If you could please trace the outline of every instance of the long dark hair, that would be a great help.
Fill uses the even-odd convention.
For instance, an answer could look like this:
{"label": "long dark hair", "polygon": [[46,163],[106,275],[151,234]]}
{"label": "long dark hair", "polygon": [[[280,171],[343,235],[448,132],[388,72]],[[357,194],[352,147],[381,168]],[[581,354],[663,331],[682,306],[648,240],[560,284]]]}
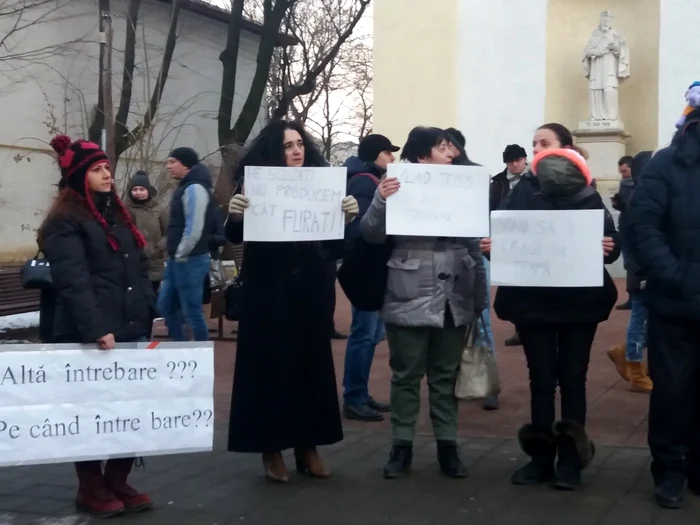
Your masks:
{"label": "long dark hair", "polygon": [[538,128],[538,130],[547,130],[552,131],[557,138],[562,148],[569,148],[577,151],[580,155],[586,159],[588,159],[588,153],[582,148],[575,145],[573,136],[570,130],[562,124],[556,123],[546,123]]}
{"label": "long dark hair", "polygon": [[286,130],[294,130],[300,135],[304,145],[304,167],[324,167],[328,165],[318,148],[300,123],[291,121],[277,120],[271,122],[265,126],[251,144],[241,159],[237,168],[235,176],[236,180],[242,180],[245,166],[286,166],[284,146],[284,134]]}

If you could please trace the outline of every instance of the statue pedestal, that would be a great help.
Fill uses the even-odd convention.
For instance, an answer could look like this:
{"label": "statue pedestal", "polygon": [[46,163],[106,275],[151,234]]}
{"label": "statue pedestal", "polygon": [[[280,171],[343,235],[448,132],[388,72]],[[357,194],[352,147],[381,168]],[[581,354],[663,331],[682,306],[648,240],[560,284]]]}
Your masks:
{"label": "statue pedestal", "polygon": [[[589,157],[587,162],[596,181],[597,189],[606,206],[613,216],[617,225],[619,212],[613,209],[610,198],[619,190],[620,176],[618,170],[618,160],[626,154],[627,139],[632,136],[624,131],[624,125],[619,121],[586,121],[579,123],[579,129],[573,132],[576,144],[586,151]],[[626,275],[621,256],[616,263],[608,266],[608,270],[613,278],[622,278]]]}

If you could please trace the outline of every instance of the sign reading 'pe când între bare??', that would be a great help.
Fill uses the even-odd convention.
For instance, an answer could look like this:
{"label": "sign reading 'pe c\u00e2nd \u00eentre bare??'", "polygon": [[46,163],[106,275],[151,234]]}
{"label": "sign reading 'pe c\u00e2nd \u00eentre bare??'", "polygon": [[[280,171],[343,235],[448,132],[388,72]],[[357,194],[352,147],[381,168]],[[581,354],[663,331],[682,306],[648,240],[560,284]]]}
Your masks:
{"label": "sign reading 'pe c\u00e2nd \u00eentre bare??'", "polygon": [[489,233],[489,197],[490,177],[487,169],[480,166],[462,166],[398,163],[389,165],[387,176],[397,178],[401,184],[399,191],[387,199],[386,212],[387,235],[458,237],[487,237]]}
{"label": "sign reading 'pe c\u00e2nd \u00eentre bare??'", "polygon": [[141,343],[121,345],[110,351],[83,348],[78,345],[7,345],[0,348],[0,466],[66,462],[114,457],[143,456],[206,451],[211,450],[213,441],[213,386],[214,376],[213,347],[211,343]]}
{"label": "sign reading 'pe c\u00e2nd \u00eentre bare??'", "polygon": [[244,192],[251,202],[244,216],[244,240],[263,242],[317,241],[342,239],[344,235],[344,215],[342,211],[342,201],[346,194],[346,168],[312,168],[266,167],[246,166],[244,177]]}

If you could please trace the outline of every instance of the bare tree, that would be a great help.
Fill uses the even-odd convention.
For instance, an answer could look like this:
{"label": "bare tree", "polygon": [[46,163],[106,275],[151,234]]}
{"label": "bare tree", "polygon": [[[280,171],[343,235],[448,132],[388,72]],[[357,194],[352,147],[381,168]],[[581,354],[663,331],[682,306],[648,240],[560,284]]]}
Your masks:
{"label": "bare tree", "polygon": [[79,37],[65,41],[36,47],[30,42],[34,31],[40,30],[43,25],[59,19],[61,15],[61,9],[67,6],[70,0],[0,0],[0,63],[17,63],[40,60],[60,53],[64,53],[75,44],[84,40],[84,37]]}
{"label": "bare tree", "polygon": [[[141,119],[131,130],[128,126],[128,118],[131,111],[134,73],[136,63],[137,33],[138,18],[142,0],[129,0],[127,11],[124,59],[119,104],[113,124],[106,122],[105,100],[103,90],[99,90],[98,101],[89,131],[90,139],[97,142],[106,126],[112,125],[114,130],[115,162],[128,149],[146,136],[154,122],[167,80],[177,38],[178,23],[181,7],[181,0],[172,0],[169,24],[160,69],[146,109]],[[110,0],[99,0],[100,10],[104,13],[110,13]],[[103,75],[108,74],[100,64],[100,85],[102,85]]]}
{"label": "bare tree", "polygon": [[332,72],[338,64],[338,58],[341,51],[349,42],[357,25],[362,18],[370,4],[370,0],[300,0],[294,7],[288,11],[283,22],[283,31],[295,37],[298,42],[297,46],[282,49],[279,61],[277,93],[272,95],[275,100],[275,107],[271,115],[274,120],[292,116],[304,122],[307,118],[311,107],[319,101],[320,93],[328,87],[321,88],[317,85],[321,74]]}

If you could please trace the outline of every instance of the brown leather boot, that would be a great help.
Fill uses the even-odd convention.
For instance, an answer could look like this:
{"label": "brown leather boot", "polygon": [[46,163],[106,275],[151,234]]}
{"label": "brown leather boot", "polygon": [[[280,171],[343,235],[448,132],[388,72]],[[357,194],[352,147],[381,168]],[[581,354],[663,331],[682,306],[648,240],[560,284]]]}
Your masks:
{"label": "brown leather boot", "polygon": [[628,369],[630,377],[628,387],[630,391],[641,393],[650,393],[653,387],[653,383],[646,373],[646,372],[643,362],[628,362]]}
{"label": "brown leather boot", "polygon": [[308,449],[295,449],[296,468],[299,473],[311,477],[323,479],[329,478],[331,476],[331,472],[327,470],[320,458],[315,447]]}
{"label": "brown leather boot", "polygon": [[627,368],[626,351],[626,343],[621,343],[611,348],[607,353],[609,359],[613,362],[618,373],[624,381],[628,382],[630,380]]}
{"label": "brown leather boot", "polygon": [[276,452],[274,453],[264,453],[262,456],[263,465],[267,479],[276,483],[285,483],[289,482],[289,473],[284,462],[281,452]]}

